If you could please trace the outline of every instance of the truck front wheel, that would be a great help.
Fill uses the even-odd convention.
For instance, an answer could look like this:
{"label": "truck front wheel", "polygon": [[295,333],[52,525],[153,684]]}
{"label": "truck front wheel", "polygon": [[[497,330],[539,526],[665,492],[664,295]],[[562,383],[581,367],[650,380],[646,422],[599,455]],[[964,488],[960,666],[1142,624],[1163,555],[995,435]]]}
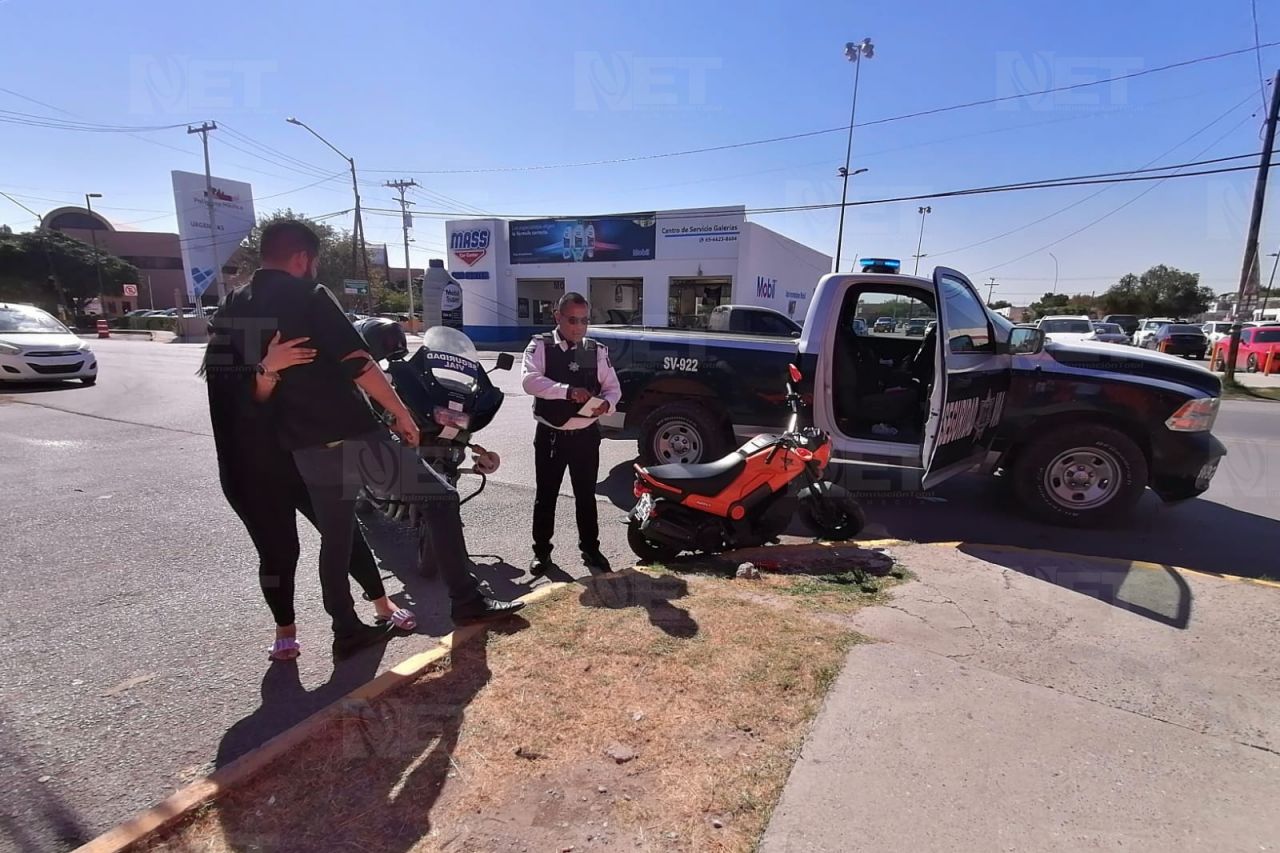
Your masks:
{"label": "truck front wheel", "polygon": [[1079,527],[1093,527],[1117,522],[1130,512],[1142,495],[1148,481],[1148,468],[1144,454],[1134,441],[1120,431],[1104,426],[1074,425],[1053,431],[1030,443],[1018,454],[1013,467],[1013,485],[1018,498],[1037,517],[1055,524]]}
{"label": "truck front wheel", "polygon": [[704,406],[687,402],[673,402],[659,407],[649,414],[641,426],[638,447],[641,463],[645,465],[658,465],[672,463],[706,463],[718,459],[728,452],[728,442],[718,418]]}

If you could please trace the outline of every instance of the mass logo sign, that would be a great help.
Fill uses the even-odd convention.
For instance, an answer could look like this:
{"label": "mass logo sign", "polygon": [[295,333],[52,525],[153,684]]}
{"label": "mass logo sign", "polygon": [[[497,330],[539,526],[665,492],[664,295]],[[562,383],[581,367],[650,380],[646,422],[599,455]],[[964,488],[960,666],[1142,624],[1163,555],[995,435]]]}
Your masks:
{"label": "mass logo sign", "polygon": [[486,229],[474,229],[454,232],[450,239],[450,248],[454,255],[468,266],[473,266],[486,255],[490,244],[490,231]]}

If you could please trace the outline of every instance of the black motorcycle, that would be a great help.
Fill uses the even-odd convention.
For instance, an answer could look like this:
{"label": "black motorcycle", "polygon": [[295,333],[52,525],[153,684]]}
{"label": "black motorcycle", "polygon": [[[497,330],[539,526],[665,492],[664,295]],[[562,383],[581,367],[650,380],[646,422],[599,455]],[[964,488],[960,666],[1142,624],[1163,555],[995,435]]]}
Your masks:
{"label": "black motorcycle", "polygon": [[[374,360],[387,362],[386,371],[395,390],[413,416],[421,434],[418,455],[456,489],[463,473],[479,476],[479,486],[458,503],[470,501],[484,490],[488,475],[497,469],[497,457],[471,441],[474,435],[491,423],[503,404],[504,393],[493,385],[487,374],[493,370],[510,370],[515,358],[509,353],[500,353],[492,370],[484,370],[473,342],[459,330],[441,325],[427,330],[421,347],[410,357],[405,333],[398,323],[382,318],[368,318],[354,324]],[[365,488],[358,506],[362,511],[375,510],[394,521],[407,521],[418,530],[420,567],[426,574],[434,570],[434,562],[425,558],[428,545],[419,502],[374,494]],[[477,454],[477,464],[464,468],[468,448]],[[377,404],[371,401],[378,415],[387,417]]]}

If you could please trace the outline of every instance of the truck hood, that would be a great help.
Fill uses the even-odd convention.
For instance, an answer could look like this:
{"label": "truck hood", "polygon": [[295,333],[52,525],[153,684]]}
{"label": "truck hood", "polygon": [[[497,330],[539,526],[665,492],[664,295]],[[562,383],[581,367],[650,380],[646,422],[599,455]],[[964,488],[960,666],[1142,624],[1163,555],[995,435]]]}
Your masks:
{"label": "truck hood", "polygon": [[1221,392],[1220,378],[1202,366],[1190,363],[1179,357],[1135,347],[1126,347],[1101,342],[1081,341],[1069,343],[1051,339],[1046,342],[1043,353],[1067,372],[1086,371],[1097,374],[1115,374],[1117,379],[1128,379],[1135,382],[1150,380],[1181,385],[1207,395],[1218,396]]}

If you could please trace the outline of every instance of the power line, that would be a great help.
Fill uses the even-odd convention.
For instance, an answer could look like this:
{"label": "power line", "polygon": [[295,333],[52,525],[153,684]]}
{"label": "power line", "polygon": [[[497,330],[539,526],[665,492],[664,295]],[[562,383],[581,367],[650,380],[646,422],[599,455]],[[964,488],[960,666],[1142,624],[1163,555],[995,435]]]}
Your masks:
{"label": "power line", "polygon": [[[599,160],[555,164],[427,170],[416,169],[365,169],[371,173],[398,173],[420,175],[463,174],[526,171],[538,171],[622,164],[730,150],[846,132],[851,128],[847,124],[842,126],[741,142],[674,151]],[[1270,42],[1265,44],[1177,62],[1101,79],[1049,88],[1036,91],[976,100],[858,123],[854,127],[868,127],[976,107],[1117,82],[1236,56],[1266,47],[1280,46],[1280,42]]]}
{"label": "power line", "polygon": [[[934,257],[967,250],[990,243],[1035,226],[1089,201],[1113,188],[1113,185],[1107,185],[1077,200],[1042,217],[991,237],[953,249],[929,253]],[[1248,102],[1254,96],[1252,91],[1239,102],[1198,130],[1143,165],[1148,166],[1167,156],[1209,129]]]}
{"label": "power line", "polygon": [[83,132],[114,133],[136,133],[168,130],[187,126],[182,124],[139,126],[114,125],[63,119],[0,109],[0,122]]}

